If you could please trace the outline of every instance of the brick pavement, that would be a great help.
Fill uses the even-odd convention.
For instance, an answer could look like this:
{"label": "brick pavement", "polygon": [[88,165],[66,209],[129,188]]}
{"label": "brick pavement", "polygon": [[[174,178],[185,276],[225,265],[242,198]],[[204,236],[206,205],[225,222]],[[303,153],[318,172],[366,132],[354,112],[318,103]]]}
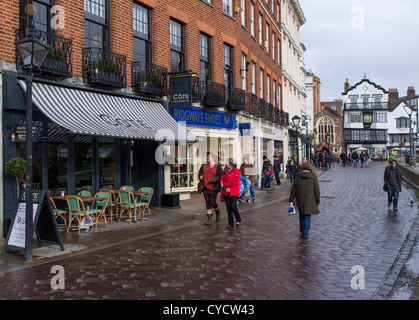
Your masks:
{"label": "brick pavement", "polygon": [[[373,163],[367,168],[335,167],[319,177],[322,198],[320,206],[321,215],[313,217],[309,240],[299,239],[298,216],[287,216],[289,183],[285,183],[273,192],[259,191],[257,205],[240,205],[243,220],[242,227],[228,232],[225,228],[227,217],[223,207],[221,223],[204,226],[204,210],[197,203],[197,211],[187,223],[175,230],[161,230],[155,234],[140,236],[131,241],[116,242],[88,252],[6,273],[0,274],[0,299],[136,299],[181,300],[236,299],[276,300],[313,299],[319,300],[340,299],[346,300],[385,299],[391,294],[392,285],[397,280],[394,274],[401,248],[405,247],[412,227],[418,218],[416,205],[409,205],[413,196],[406,188],[401,195],[398,214],[388,211],[386,203],[386,195],[382,190],[382,179],[384,165]],[[63,265],[65,272],[65,290],[51,290],[51,265]],[[362,266],[365,272],[365,289],[353,289],[350,282],[356,274],[350,272],[353,266]],[[93,242],[97,235],[86,238]]]}

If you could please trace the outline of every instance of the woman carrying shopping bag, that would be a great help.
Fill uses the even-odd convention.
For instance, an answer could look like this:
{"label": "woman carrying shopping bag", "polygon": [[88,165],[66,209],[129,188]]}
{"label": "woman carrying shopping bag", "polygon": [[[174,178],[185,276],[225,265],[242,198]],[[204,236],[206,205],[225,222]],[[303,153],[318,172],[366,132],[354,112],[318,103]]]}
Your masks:
{"label": "woman carrying shopping bag", "polygon": [[317,176],[314,168],[307,163],[303,163],[300,167],[299,171],[292,186],[289,198],[289,202],[295,204],[299,213],[300,227],[300,232],[303,239],[309,239],[309,231],[311,224],[311,215],[316,215],[320,213],[318,207],[320,203],[320,191]]}

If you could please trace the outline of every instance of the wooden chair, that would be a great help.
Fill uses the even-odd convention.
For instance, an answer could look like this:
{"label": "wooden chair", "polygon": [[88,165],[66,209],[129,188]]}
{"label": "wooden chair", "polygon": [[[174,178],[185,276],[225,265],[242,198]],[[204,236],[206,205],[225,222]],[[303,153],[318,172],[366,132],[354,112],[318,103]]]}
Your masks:
{"label": "wooden chair", "polygon": [[110,217],[110,221],[112,221],[114,213],[116,214],[117,201],[115,193],[110,189],[105,188],[104,190],[103,188],[99,190],[101,191],[99,192],[104,192],[108,194],[109,196],[109,200],[107,204],[108,214],[109,212]]}
{"label": "wooden chair", "polygon": [[[67,218],[68,212],[67,210],[57,209],[56,205],[53,199],[51,198],[50,198],[53,206],[55,218],[56,218],[57,222],[57,226],[63,226],[67,228]],[[64,223],[58,223],[58,222],[61,218],[62,219]]]}
{"label": "wooden chair", "polygon": [[[128,214],[130,222],[131,223],[132,216],[133,212],[136,208],[135,200],[134,196],[132,192],[127,190],[119,190],[119,205],[120,209],[118,221],[119,222],[124,213]],[[135,218],[135,213],[134,216]]]}
{"label": "wooden chair", "polygon": [[[84,205],[81,199],[77,196],[67,196],[67,200],[69,213],[69,216],[67,228],[67,234],[70,228],[77,227],[79,235],[82,226],[82,222],[87,220],[85,219],[90,219],[92,228],[94,230],[95,221],[95,217],[97,210],[95,209],[86,210]],[[72,226],[72,222],[76,219],[77,225]]]}
{"label": "wooden chair", "polygon": [[[152,219],[151,210],[149,205],[154,192],[154,189],[150,187],[143,187],[138,190],[141,192],[147,192],[147,194],[139,196],[139,201],[136,202],[136,207],[140,209],[141,217],[140,221],[142,221],[144,217],[144,213],[149,215],[150,219]],[[145,210],[148,210],[147,214]]]}
{"label": "wooden chair", "polygon": [[109,193],[105,192],[99,192],[95,194],[95,197],[107,198],[103,200],[96,201],[96,210],[94,214],[96,223],[95,224],[95,232],[97,229],[97,227],[100,222],[101,218],[103,218],[106,225],[106,228],[108,228],[107,220],[106,216],[106,212],[105,212],[108,206],[109,197]]}

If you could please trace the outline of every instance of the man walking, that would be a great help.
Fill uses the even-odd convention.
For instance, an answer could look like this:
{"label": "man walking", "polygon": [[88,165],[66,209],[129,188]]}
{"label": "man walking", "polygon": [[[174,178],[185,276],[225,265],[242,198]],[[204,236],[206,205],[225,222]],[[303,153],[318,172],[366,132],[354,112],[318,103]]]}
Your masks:
{"label": "man walking", "polygon": [[354,167],[357,167],[359,157],[358,156],[357,150],[356,152],[355,150],[352,154],[353,164],[354,162]]}
{"label": "man walking", "polygon": [[398,212],[398,204],[399,194],[402,190],[401,184],[402,182],[402,174],[400,170],[397,166],[397,160],[393,159],[390,166],[386,167],[384,174],[384,183],[387,188],[388,196],[388,209],[393,202],[393,210]]}

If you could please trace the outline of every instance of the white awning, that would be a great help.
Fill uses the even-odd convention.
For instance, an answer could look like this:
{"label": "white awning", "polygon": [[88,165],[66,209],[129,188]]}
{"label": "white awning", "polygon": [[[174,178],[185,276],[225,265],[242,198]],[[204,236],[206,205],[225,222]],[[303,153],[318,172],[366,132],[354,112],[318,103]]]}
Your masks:
{"label": "white awning", "polygon": [[[163,141],[167,140],[182,141],[200,141],[197,137],[178,124],[166,110],[161,103],[150,101],[108,94],[99,93],[66,87],[62,87],[34,82],[32,89],[32,100],[39,110],[53,122],[67,129],[74,134],[133,139]],[[21,88],[26,92],[26,81],[19,80]]]}

